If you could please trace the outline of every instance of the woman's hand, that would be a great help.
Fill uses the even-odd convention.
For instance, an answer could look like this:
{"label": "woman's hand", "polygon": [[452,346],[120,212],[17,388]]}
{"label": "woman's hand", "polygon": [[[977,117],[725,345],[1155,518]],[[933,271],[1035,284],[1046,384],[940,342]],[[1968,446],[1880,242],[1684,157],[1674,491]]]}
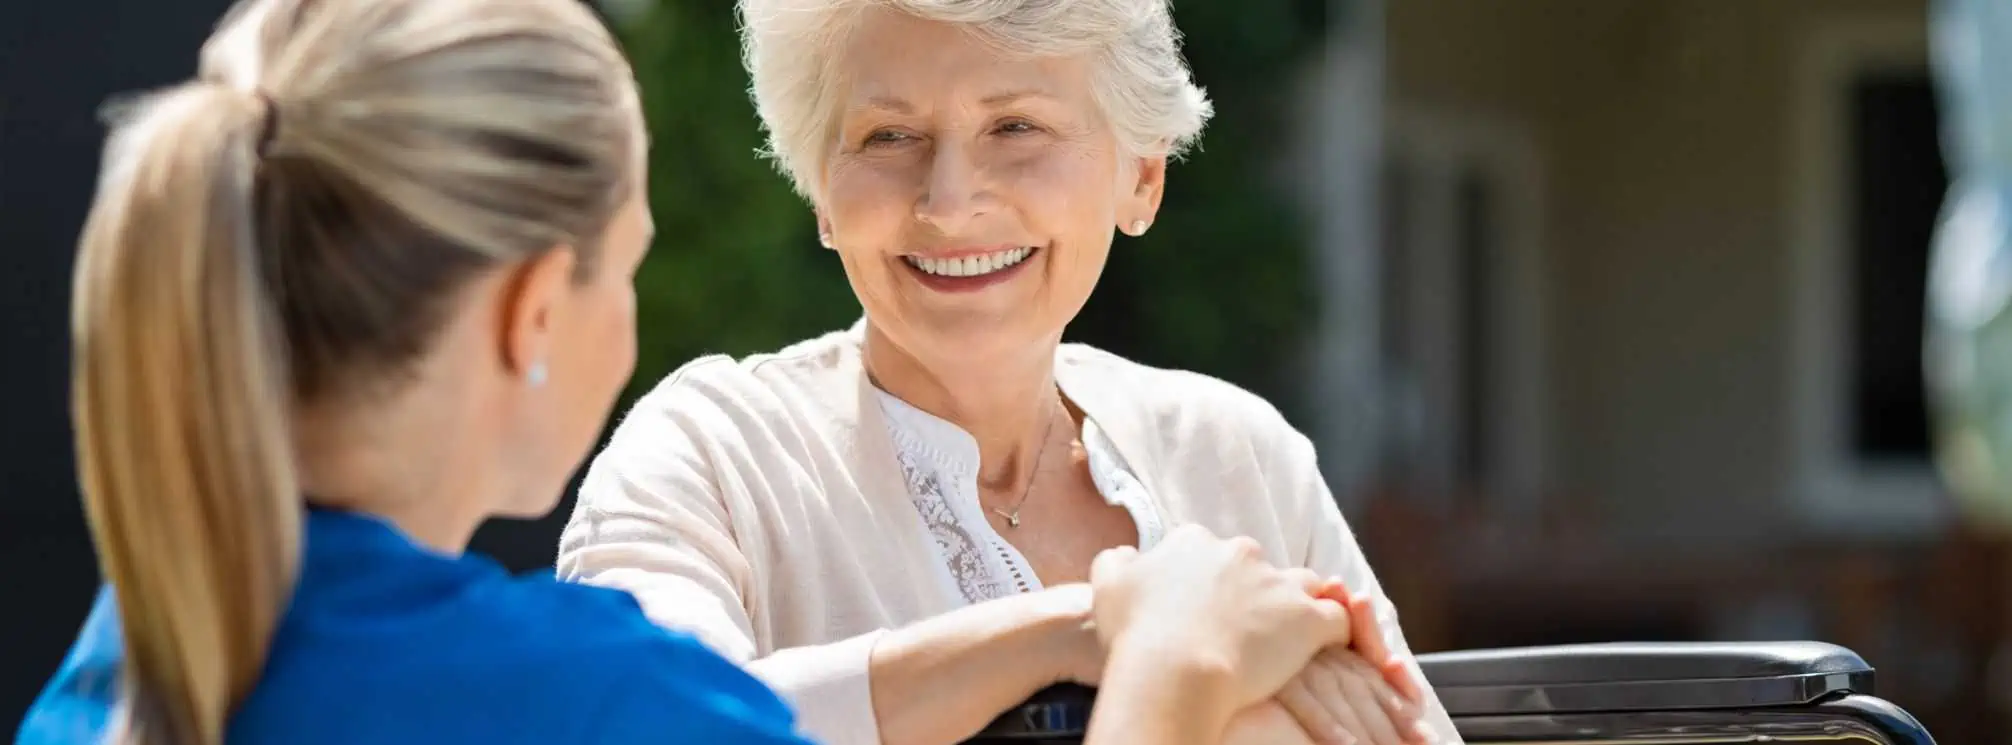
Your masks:
{"label": "woman's hand", "polygon": [[1341,602],[1349,611],[1352,629],[1350,645],[1364,660],[1380,670],[1385,680],[1408,700],[1422,706],[1424,702],[1424,690],[1413,676],[1407,659],[1401,659],[1389,648],[1382,622],[1378,615],[1375,597],[1365,594],[1349,595],[1338,580],[1332,580],[1322,590],[1321,596]]}
{"label": "woman's hand", "polygon": [[1351,649],[1330,648],[1319,653],[1276,697],[1314,742],[1348,745],[1426,745],[1430,739],[1421,725],[1423,704],[1402,694],[1386,680],[1385,673]]}
{"label": "woman's hand", "polygon": [[1258,544],[1246,538],[1223,540],[1192,524],[1173,531],[1156,549],[1143,554],[1125,547],[1101,554],[1092,565],[1093,616],[1099,638],[1114,657],[1123,652],[1216,676],[1226,685],[1229,710],[1241,709],[1272,697],[1324,647],[1348,645],[1350,622],[1343,604],[1317,596],[1332,585],[1304,569],[1280,570],[1263,562]]}
{"label": "woman's hand", "polygon": [[1319,745],[1323,740],[1309,736],[1296,717],[1274,698],[1242,710],[1236,713],[1225,729],[1220,745]]}
{"label": "woman's hand", "polygon": [[1366,595],[1348,596],[1335,584],[1321,594],[1345,601],[1350,613],[1353,649],[1330,648],[1317,655],[1305,670],[1283,689],[1277,699],[1314,741],[1376,745],[1422,745],[1431,741],[1422,724],[1423,694],[1403,660],[1396,659],[1385,643],[1372,598]]}

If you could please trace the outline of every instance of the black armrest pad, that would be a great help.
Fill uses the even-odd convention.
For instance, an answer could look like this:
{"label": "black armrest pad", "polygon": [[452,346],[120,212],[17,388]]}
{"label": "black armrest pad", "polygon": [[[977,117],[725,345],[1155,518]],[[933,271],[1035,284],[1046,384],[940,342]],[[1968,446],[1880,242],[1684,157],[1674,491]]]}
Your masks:
{"label": "black armrest pad", "polygon": [[[1585,711],[1605,712],[1758,707],[1805,704],[1845,691],[1871,695],[1872,668],[1848,648],[1816,642],[1760,643],[1614,643],[1449,652],[1419,655],[1420,665],[1449,713],[1456,716]],[[1095,689],[1074,685],[1057,685],[1042,691],[994,721],[972,742],[1017,741],[1079,737],[1085,732],[1096,695]]]}
{"label": "black armrest pad", "polygon": [[1420,655],[1418,660],[1428,680],[1436,687],[1563,684],[1760,678],[1871,671],[1871,667],[1848,648],[1817,642],[1734,643],[1611,643],[1462,651]]}
{"label": "black armrest pad", "polygon": [[1419,655],[1420,667],[1449,711],[1455,715],[1576,711],[1607,711],[1801,705],[1843,691],[1872,694],[1873,669],[1847,648],[1816,642],[1757,642],[1753,643],[1611,643],[1449,652]]}

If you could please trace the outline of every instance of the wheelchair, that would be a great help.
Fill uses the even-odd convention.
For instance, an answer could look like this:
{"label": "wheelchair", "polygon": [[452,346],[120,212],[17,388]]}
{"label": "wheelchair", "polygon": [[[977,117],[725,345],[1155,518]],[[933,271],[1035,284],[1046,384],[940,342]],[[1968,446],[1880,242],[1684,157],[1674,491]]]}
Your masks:
{"label": "wheelchair", "polygon": [[[1756,642],[1752,643],[1605,643],[1420,654],[1421,667],[1466,743],[1598,743],[1654,745],[1754,742],[1873,745],[1934,745],[1928,731],[1903,709],[1874,695],[1874,669],[1848,648],[1817,642]],[[967,745],[1077,745],[1086,730],[1096,691],[1078,685],[1049,688],[996,720]]]}

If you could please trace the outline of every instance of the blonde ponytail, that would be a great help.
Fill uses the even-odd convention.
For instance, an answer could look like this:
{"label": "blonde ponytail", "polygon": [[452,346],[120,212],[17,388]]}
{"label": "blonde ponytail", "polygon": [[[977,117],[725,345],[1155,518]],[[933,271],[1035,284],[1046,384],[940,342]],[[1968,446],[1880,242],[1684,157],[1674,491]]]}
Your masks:
{"label": "blonde ponytail", "polygon": [[261,272],[253,211],[257,144],[266,110],[256,97],[212,83],[192,83],[142,100],[110,144],[107,171],[85,225],[74,287],[74,415],[83,493],[103,569],[116,592],[126,639],[125,742],[200,745],[221,744],[229,712],[257,679],[270,636],[287,601],[298,563],[300,510],[292,458],[283,342]]}

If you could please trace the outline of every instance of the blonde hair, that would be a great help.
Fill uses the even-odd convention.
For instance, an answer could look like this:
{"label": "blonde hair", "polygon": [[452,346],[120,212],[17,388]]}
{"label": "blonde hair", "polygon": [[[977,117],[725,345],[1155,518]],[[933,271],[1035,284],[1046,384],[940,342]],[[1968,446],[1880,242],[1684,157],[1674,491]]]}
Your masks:
{"label": "blonde hair", "polygon": [[235,7],[202,50],[198,79],[141,97],[116,112],[100,183],[82,235],[74,289],[74,409],[81,481],[95,544],[118,601],[126,644],[126,680],[115,742],[203,745],[222,743],[231,711],[258,679],[270,638],[289,600],[299,560],[301,509],[290,420],[300,402],[378,393],[425,350],[445,319],[454,290],[483,271],[567,245],[590,263],[594,242],[634,187],[642,144],[631,73],[613,41],[585,5],[573,0],[254,0]]}
{"label": "blonde hair", "polygon": [[839,51],[863,9],[877,5],[928,20],[958,24],[1012,53],[1038,57],[1092,55],[1097,99],[1121,143],[1134,155],[1182,155],[1199,137],[1213,109],[1203,90],[1195,84],[1180,51],[1180,36],[1172,21],[1170,0],[739,0],[744,62],[752,78],[752,96],[769,138],[768,155],[792,178],[799,192],[810,197],[835,137],[843,59]]}

